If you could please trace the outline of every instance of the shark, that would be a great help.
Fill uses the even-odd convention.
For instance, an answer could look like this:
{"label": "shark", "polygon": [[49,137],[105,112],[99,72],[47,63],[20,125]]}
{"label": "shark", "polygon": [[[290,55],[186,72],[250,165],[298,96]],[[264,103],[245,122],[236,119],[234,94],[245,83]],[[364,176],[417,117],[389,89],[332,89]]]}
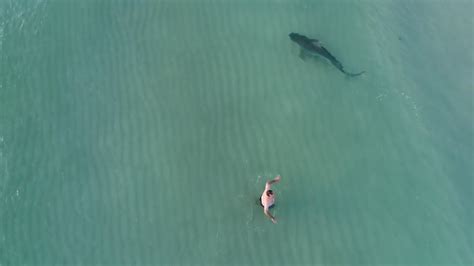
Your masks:
{"label": "shark", "polygon": [[300,46],[301,49],[300,54],[300,58],[305,59],[305,57],[309,55],[312,56],[321,56],[327,59],[338,69],[343,73],[348,76],[353,77],[358,76],[366,72],[362,71],[358,73],[352,73],[345,71],[343,66],[341,62],[340,62],[322,45],[320,41],[316,39],[312,39],[300,34],[291,32],[289,35],[289,38]]}

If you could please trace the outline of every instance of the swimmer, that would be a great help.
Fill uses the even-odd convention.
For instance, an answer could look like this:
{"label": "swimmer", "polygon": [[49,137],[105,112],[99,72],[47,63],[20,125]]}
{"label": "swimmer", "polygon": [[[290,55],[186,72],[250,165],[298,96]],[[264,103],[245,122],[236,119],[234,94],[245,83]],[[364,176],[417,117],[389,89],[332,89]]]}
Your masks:
{"label": "swimmer", "polygon": [[272,180],[266,182],[265,189],[261,196],[260,201],[261,204],[264,208],[264,213],[267,217],[271,219],[272,222],[276,224],[277,223],[276,219],[269,211],[270,208],[274,206],[275,198],[273,191],[271,189],[271,185],[275,183],[280,181],[281,178],[279,174]]}

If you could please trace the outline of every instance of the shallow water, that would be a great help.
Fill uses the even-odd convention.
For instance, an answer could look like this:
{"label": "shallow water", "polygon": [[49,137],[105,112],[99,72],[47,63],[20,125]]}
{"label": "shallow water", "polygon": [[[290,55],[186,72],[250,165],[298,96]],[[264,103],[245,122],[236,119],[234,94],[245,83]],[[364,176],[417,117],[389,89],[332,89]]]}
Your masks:
{"label": "shallow water", "polygon": [[[244,264],[251,265],[274,264],[369,265],[392,264],[429,265],[463,265],[474,264],[473,196],[473,74],[474,66],[472,1],[205,1],[93,1],[1,0],[0,7],[0,265],[37,264]],[[298,48],[287,36],[295,31],[320,40],[350,72],[367,71],[358,78],[348,78],[323,59],[301,61]],[[270,222],[256,203],[266,180],[280,173],[283,181],[275,185],[277,226]]]}

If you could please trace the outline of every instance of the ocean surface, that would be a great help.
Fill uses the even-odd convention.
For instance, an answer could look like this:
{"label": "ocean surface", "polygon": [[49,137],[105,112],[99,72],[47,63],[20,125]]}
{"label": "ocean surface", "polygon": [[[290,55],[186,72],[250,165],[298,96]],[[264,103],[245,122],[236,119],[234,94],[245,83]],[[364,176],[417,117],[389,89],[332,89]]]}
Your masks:
{"label": "ocean surface", "polygon": [[[474,1],[412,1],[220,0],[0,0],[0,265],[432,265],[474,265],[474,109]],[[350,72],[367,71],[359,77],[348,78],[323,58],[300,59],[298,46],[287,37],[293,31],[319,40]],[[283,177],[273,188],[277,196],[276,207],[272,210],[279,223],[273,225],[256,203],[267,181],[279,174]]]}

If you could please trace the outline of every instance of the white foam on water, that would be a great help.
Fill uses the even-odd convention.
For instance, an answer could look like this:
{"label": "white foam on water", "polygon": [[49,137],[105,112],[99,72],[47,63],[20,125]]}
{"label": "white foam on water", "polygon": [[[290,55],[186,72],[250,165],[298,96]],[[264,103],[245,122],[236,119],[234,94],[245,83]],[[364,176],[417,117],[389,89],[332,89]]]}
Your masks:
{"label": "white foam on water", "polygon": [[0,21],[0,51],[2,50],[4,37],[4,29],[5,25],[4,21]]}

